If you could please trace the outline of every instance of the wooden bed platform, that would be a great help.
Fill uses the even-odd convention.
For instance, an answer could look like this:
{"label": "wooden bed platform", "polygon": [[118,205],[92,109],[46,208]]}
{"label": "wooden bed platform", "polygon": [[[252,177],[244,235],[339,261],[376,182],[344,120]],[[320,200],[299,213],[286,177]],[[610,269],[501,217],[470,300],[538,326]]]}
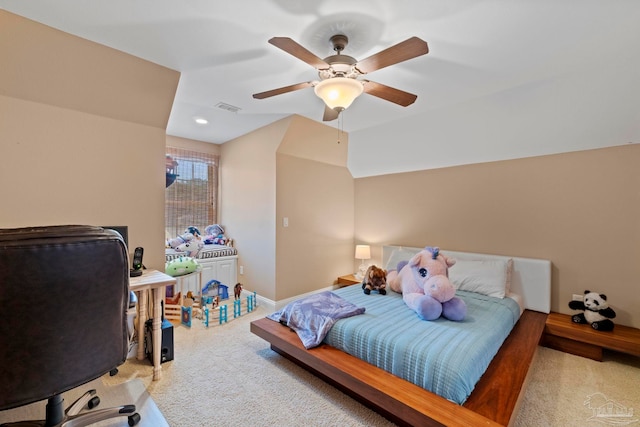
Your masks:
{"label": "wooden bed platform", "polygon": [[346,353],[325,344],[307,351],[295,332],[277,322],[264,318],[251,322],[250,331],[269,342],[273,350],[296,363],[396,424],[404,426],[507,426],[514,412],[529,369],[545,326],[547,314],[526,309],[522,316],[478,383],[473,392],[463,406],[458,405]]}
{"label": "wooden bed platform", "polygon": [[[532,361],[544,331],[547,315],[550,311],[551,281],[551,262],[547,260],[461,252],[441,251],[457,260],[499,260],[512,262],[510,291],[522,298],[521,305],[525,310],[465,403],[461,406],[326,344],[306,351],[296,333],[277,322],[264,318],[252,322],[250,328],[252,332],[269,342],[273,350],[298,364],[398,425],[410,426],[507,426],[511,422]],[[422,249],[396,246],[383,246],[383,266],[391,265],[400,253],[403,257],[417,253]]]}

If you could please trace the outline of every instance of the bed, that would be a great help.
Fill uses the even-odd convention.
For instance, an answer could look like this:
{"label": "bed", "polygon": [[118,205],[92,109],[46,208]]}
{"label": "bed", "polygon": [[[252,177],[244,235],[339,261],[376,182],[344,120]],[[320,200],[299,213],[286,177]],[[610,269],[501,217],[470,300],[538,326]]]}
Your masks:
{"label": "bed", "polygon": [[[543,330],[550,303],[551,262],[545,260],[447,251],[443,254],[456,258],[459,266],[476,263],[510,265],[505,299],[515,324],[495,353],[477,382],[471,385],[472,390],[468,396],[464,392],[459,397],[441,396],[424,388],[418,381],[400,378],[403,374],[377,360],[369,360],[381,368],[369,363],[364,350],[359,354],[349,342],[351,335],[354,341],[362,339],[350,332],[343,332],[348,323],[360,323],[361,330],[365,315],[338,320],[321,345],[307,350],[299,337],[289,328],[267,318],[260,319],[251,323],[251,331],[269,342],[273,350],[302,366],[367,406],[399,425],[508,425],[518,402],[518,398]],[[385,245],[383,249],[383,264],[388,267],[395,264],[401,258],[409,257],[421,249]],[[375,307],[375,301],[397,306],[398,295],[391,294],[365,299],[367,316],[376,316],[380,309]],[[346,299],[362,303],[358,285],[334,291]],[[374,359],[386,349],[375,343],[370,353]],[[477,318],[475,308],[470,307],[470,318]],[[342,340],[347,342],[345,351],[339,349]],[[462,287],[458,294],[468,298]],[[396,344],[392,343],[388,346],[395,348]],[[452,276],[455,266],[449,271]]]}

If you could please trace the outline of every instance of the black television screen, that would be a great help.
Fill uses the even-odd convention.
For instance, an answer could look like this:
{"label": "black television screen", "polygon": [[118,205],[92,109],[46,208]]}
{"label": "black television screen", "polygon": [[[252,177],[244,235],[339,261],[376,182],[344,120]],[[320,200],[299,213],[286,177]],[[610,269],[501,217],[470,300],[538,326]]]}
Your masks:
{"label": "black television screen", "polygon": [[127,246],[128,249],[128,226],[102,226],[102,228],[107,229],[111,229],[117,231],[122,237],[126,246]]}

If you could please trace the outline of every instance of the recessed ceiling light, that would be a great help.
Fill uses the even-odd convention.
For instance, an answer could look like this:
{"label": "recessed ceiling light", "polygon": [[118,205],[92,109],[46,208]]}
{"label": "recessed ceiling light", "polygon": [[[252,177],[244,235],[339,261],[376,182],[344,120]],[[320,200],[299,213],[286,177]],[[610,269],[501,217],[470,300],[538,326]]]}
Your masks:
{"label": "recessed ceiling light", "polygon": [[195,119],[194,117],[195,122],[199,124],[203,125],[208,123],[208,120],[205,119],[200,117],[196,117]]}

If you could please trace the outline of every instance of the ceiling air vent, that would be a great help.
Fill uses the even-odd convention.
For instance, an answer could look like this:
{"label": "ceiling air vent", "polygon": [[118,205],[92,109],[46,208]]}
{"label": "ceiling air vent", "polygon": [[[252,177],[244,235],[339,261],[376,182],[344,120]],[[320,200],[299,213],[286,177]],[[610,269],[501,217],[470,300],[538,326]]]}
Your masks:
{"label": "ceiling air vent", "polygon": [[232,112],[237,113],[241,108],[228,104],[221,102],[220,102],[215,106],[217,107],[224,110]]}

